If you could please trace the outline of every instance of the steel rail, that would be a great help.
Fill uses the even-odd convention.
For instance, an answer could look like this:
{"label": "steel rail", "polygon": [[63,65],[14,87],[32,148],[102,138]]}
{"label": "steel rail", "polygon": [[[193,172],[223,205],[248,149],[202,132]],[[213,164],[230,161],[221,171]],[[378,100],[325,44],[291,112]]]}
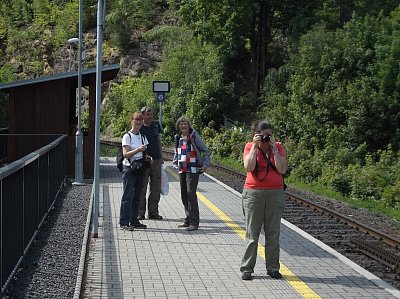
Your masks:
{"label": "steel rail", "polygon": [[360,222],[350,218],[331,209],[294,194],[290,192],[286,191],[286,194],[289,199],[302,205],[307,206],[316,210],[324,213],[328,215],[332,216],[341,222],[346,224],[358,230],[359,231],[371,236],[386,244],[387,244],[396,249],[400,249],[400,240],[388,235]]}

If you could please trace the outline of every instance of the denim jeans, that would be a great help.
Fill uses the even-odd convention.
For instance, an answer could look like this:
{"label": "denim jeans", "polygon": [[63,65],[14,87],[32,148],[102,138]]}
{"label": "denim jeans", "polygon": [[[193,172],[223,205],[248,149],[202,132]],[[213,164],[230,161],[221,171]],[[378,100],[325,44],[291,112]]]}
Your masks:
{"label": "denim jeans", "polygon": [[199,224],[199,214],[198,199],[196,194],[199,177],[199,173],[180,173],[179,175],[181,191],[181,199],[184,206],[186,217],[184,222],[191,225],[198,226]]}
{"label": "denim jeans", "polygon": [[144,182],[146,173],[145,169],[137,175],[133,174],[130,167],[123,165],[122,179],[123,183],[123,193],[121,201],[120,216],[120,225],[131,225],[136,224],[140,221],[137,220],[140,195],[142,194],[144,186]]}
{"label": "denim jeans", "polygon": [[280,251],[280,245],[279,241],[280,235],[280,224],[285,202],[285,195],[283,190],[266,190],[244,189],[242,194],[246,220],[246,239],[247,243],[240,269],[241,272],[253,272],[256,263],[257,257],[258,242],[262,227],[264,226],[265,236],[265,255],[266,267],[268,271],[279,271],[280,267],[279,261]]}

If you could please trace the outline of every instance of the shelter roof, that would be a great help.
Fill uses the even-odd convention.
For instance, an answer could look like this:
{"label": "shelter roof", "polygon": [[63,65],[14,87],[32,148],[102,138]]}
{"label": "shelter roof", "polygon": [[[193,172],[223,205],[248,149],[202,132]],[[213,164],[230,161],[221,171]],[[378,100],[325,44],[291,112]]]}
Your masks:
{"label": "shelter roof", "polygon": [[[10,89],[24,87],[24,86],[48,82],[58,80],[63,80],[67,79],[72,81],[77,80],[78,72],[76,71],[71,71],[64,73],[60,73],[48,76],[44,76],[25,80],[16,81],[4,84],[0,84],[0,91],[4,92],[8,92]],[[102,66],[102,82],[108,81],[115,78],[120,68],[119,64],[111,64],[113,65]],[[88,81],[96,76],[96,68],[90,68],[82,71],[82,85],[88,85]]]}

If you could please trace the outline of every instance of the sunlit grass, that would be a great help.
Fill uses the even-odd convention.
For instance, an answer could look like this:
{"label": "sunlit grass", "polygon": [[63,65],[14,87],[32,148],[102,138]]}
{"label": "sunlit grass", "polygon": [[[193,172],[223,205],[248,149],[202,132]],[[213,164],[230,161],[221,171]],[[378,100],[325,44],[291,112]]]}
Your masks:
{"label": "sunlit grass", "polygon": [[213,156],[212,158],[212,162],[215,162],[225,166],[242,173],[245,174],[245,171],[243,166],[241,162],[231,157],[217,157]]}
{"label": "sunlit grass", "polygon": [[[348,196],[344,196],[338,192],[327,187],[319,184],[299,182],[300,181],[293,181],[288,178],[289,185],[303,190],[312,192],[331,199],[337,200],[348,203],[354,207],[361,208],[365,208],[377,215],[383,215],[395,220],[400,221],[400,209],[387,207],[383,201],[371,200],[365,199],[359,199]],[[400,229],[400,222],[398,224]]]}
{"label": "sunlit grass", "polygon": [[100,145],[100,156],[103,157],[114,157],[116,158],[118,150],[118,148],[114,146],[102,145]]}

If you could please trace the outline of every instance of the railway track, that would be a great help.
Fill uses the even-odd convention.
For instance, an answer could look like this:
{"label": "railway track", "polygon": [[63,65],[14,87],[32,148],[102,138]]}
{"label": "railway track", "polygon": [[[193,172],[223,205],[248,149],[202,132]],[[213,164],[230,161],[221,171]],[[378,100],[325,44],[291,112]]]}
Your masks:
{"label": "railway track", "polygon": [[[284,219],[297,226],[342,254],[351,260],[393,286],[400,290],[400,241],[397,235],[389,234],[364,223],[363,220],[355,220],[353,216],[339,212],[337,208],[325,202],[321,203],[298,194],[298,190],[289,187],[286,192],[287,201],[284,213]],[[245,175],[239,172],[217,164],[212,164],[208,172],[211,175],[217,178],[239,192],[241,192],[244,184]],[[172,160],[173,156],[173,149],[165,149],[163,155],[165,160]],[[102,142],[102,144],[113,146],[119,146],[119,143],[111,142]]]}

